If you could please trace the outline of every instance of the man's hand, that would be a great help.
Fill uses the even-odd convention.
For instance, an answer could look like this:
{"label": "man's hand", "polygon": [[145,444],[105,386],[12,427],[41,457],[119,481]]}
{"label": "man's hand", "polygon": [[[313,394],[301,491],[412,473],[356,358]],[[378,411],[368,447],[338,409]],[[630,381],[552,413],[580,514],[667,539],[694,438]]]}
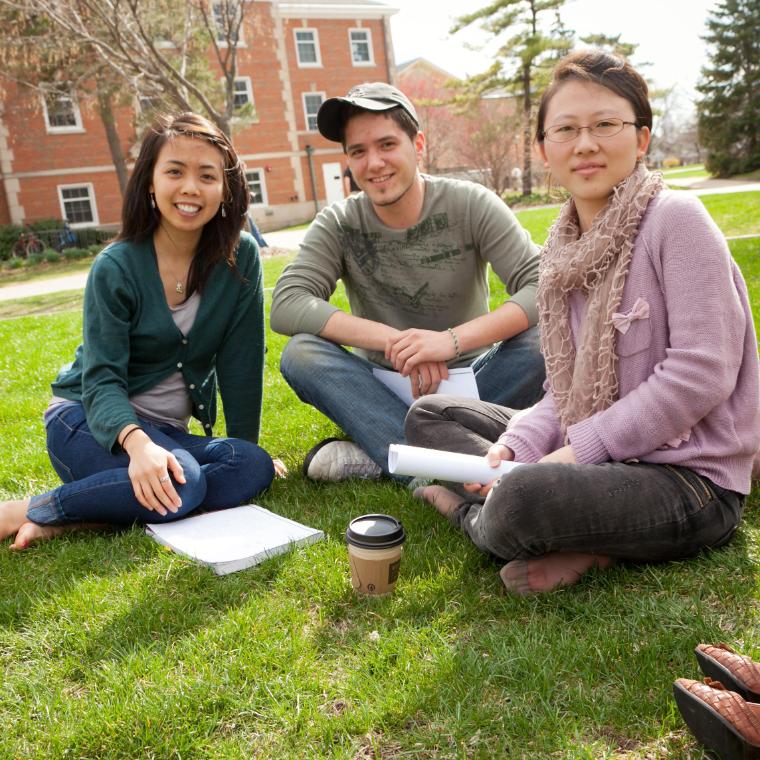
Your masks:
{"label": "man's hand", "polygon": [[539,460],[539,463],[553,463],[576,464],[577,461],[572,448],[570,445],[566,445],[546,455]]}
{"label": "man's hand", "polygon": [[445,362],[428,362],[419,364],[409,373],[413,397],[416,399],[424,395],[436,392],[441,381],[448,378],[448,369]]}
{"label": "man's hand", "polygon": [[[492,445],[486,454],[486,459],[489,466],[494,468],[498,467],[501,461],[514,461],[514,452],[506,445],[497,443]],[[493,486],[499,479],[496,478],[485,484],[475,483],[464,483],[464,489],[472,493],[476,493],[482,496],[486,496],[492,490]]]}
{"label": "man's hand", "polygon": [[424,363],[443,363],[454,358],[456,354],[456,350],[452,336],[448,331],[436,331],[412,328],[400,332],[386,341],[385,350],[385,356],[391,363],[396,371],[400,372],[404,376],[410,375],[415,368]]}

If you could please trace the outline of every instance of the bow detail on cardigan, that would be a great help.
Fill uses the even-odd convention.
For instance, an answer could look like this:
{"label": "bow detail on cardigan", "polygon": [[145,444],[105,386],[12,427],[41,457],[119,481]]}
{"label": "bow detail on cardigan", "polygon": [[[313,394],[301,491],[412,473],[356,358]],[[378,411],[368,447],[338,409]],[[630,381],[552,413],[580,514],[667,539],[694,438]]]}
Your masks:
{"label": "bow detail on cardigan", "polygon": [[647,301],[639,297],[635,302],[630,310],[626,313],[615,312],[612,316],[613,327],[623,334],[626,334],[634,320],[649,318],[649,305]]}

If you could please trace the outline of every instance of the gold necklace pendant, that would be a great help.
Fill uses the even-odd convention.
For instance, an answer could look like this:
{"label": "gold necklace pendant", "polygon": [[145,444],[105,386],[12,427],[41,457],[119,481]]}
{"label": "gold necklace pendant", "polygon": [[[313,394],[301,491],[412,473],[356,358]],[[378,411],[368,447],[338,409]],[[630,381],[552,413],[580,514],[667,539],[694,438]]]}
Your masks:
{"label": "gold necklace pendant", "polygon": [[184,292],[184,287],[181,281],[177,280],[176,283],[175,287],[175,291],[179,294],[185,293]]}

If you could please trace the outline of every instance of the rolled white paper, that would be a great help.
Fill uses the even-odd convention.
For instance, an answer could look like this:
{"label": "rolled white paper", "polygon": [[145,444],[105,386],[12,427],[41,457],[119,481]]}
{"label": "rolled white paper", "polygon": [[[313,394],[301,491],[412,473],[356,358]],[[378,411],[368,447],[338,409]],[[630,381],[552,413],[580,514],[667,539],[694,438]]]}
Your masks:
{"label": "rolled white paper", "polygon": [[487,483],[508,473],[521,463],[502,461],[496,469],[489,466],[485,457],[398,444],[391,444],[389,448],[388,466],[391,474],[443,480],[453,482],[464,482]]}

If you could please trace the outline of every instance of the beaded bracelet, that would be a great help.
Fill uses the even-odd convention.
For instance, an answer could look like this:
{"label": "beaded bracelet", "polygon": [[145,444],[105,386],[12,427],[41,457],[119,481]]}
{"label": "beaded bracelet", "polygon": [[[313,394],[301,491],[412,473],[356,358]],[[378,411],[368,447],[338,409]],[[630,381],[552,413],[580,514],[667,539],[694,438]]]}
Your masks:
{"label": "beaded bracelet", "polygon": [[139,426],[134,426],[136,427],[131,428],[124,436],[121,441],[120,445],[122,449],[124,449],[124,445],[127,439],[131,434],[133,432],[137,430],[141,430],[143,429]]}
{"label": "beaded bracelet", "polygon": [[455,358],[460,360],[461,355],[458,337],[456,333],[450,326],[447,330],[451,336],[454,344],[455,352]]}

